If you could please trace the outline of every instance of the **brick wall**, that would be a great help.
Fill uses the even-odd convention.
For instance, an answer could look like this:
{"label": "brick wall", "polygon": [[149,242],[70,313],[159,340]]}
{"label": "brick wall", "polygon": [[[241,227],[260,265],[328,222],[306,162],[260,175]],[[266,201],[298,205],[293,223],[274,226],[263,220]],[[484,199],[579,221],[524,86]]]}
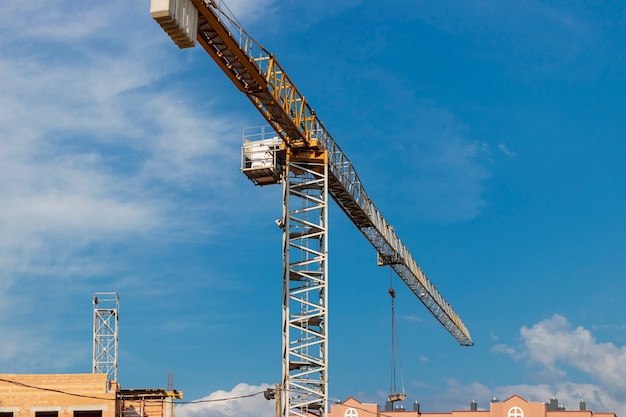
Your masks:
{"label": "brick wall", "polygon": [[107,376],[103,374],[0,374],[0,412],[8,412],[13,413],[13,417],[36,417],[36,412],[57,412],[57,417],[74,417],[75,411],[84,416],[86,411],[94,411],[96,416],[101,412],[101,417],[116,417],[116,391],[117,387],[114,383],[108,388]]}

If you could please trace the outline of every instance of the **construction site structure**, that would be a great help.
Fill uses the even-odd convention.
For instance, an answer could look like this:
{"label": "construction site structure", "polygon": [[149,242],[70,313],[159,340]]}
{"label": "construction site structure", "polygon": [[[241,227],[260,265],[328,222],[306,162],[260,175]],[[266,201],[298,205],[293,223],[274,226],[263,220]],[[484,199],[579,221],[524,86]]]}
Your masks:
{"label": "construction site structure", "polygon": [[244,131],[241,171],[256,185],[283,184],[283,213],[276,222],[283,231],[282,262],[282,380],[277,393],[281,416],[326,416],[328,400],[328,196],[332,198],[376,250],[380,265],[389,265],[433,315],[462,346],[471,346],[473,342],[465,325],[418,265],[393,228],[370,199],[353,165],[332,137],[314,111],[274,56],[247,33],[221,0],[151,0],[150,14],[180,48],[187,48],[199,43],[230,80],[250,101],[269,125],[268,129]]}
{"label": "construction site structure", "polygon": [[117,292],[96,292],[92,298],[93,308],[93,364],[92,369],[94,374],[106,374],[109,380],[117,381],[118,361],[118,344],[119,310],[120,300]]}
{"label": "construction site structure", "polygon": [[174,400],[183,399],[183,392],[175,390],[153,389],[123,389],[114,381],[109,380],[107,374],[0,374],[0,417],[175,417]]}

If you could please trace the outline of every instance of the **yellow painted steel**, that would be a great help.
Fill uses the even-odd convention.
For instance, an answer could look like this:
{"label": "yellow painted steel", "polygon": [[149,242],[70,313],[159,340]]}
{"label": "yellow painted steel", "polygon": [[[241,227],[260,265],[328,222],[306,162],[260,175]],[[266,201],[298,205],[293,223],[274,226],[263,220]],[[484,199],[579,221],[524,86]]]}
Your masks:
{"label": "yellow painted steel", "polygon": [[[327,131],[308,103],[273,55],[251,37],[236,20],[222,9],[216,0],[191,0],[198,9],[198,41],[238,89],[244,93],[291,151],[291,157],[318,158],[317,151],[324,151],[329,165],[329,187],[331,196],[379,253],[380,259],[389,264],[422,302],[463,347],[473,345],[469,332],[457,314],[445,300],[421,269],[367,194],[351,163]],[[296,153],[295,149],[312,151],[308,153]]]}

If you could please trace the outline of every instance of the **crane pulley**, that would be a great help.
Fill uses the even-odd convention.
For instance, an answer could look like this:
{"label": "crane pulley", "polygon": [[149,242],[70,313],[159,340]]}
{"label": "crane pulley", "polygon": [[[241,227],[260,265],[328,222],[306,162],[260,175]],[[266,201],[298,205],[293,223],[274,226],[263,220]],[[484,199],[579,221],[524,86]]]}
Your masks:
{"label": "crane pulley", "polygon": [[368,195],[354,167],[275,57],[247,33],[221,0],[151,0],[151,14],[180,48],[192,47],[198,42],[237,88],[243,92],[272,129],[262,130],[259,138],[244,137],[241,170],[257,185],[283,184],[283,212],[279,223],[283,231],[283,278],[282,379],[278,400],[281,416],[326,416],[328,377],[327,317],[328,295],[326,286],[328,273],[327,254],[327,200],[329,195],[377,251],[379,265],[389,265],[448,332],[463,346],[473,345],[469,332],[457,314],[444,299],[422,270]]}

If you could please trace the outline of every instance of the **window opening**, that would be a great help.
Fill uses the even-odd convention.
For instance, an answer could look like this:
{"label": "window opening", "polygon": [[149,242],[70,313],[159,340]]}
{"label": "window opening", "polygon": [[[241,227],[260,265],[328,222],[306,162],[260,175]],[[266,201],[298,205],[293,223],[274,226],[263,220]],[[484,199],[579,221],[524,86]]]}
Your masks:
{"label": "window opening", "polygon": [[356,409],[352,408],[348,408],[344,413],[344,417],[358,417],[358,412]]}
{"label": "window opening", "polygon": [[35,417],[58,417],[58,411],[36,411],[35,413]]}
{"label": "window opening", "polygon": [[523,417],[524,415],[523,411],[521,408],[517,407],[512,407],[508,412],[508,417]]}
{"label": "window opening", "polygon": [[102,417],[102,410],[75,410],[73,414],[74,417]]}

